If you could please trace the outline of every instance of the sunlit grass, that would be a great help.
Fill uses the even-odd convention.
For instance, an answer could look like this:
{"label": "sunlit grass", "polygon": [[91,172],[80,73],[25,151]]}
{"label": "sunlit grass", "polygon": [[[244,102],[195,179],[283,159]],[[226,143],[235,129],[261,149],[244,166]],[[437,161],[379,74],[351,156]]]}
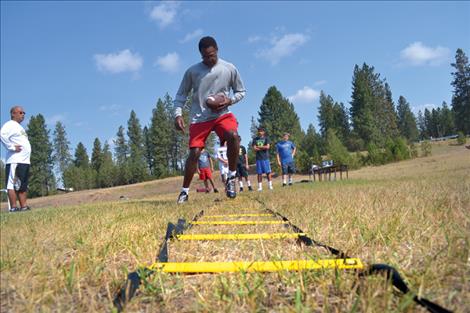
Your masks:
{"label": "sunlit grass", "polygon": [[[114,294],[124,281],[128,272],[133,271],[140,265],[154,262],[168,222],[175,222],[182,217],[189,220],[202,209],[210,215],[261,212],[265,207],[280,212],[316,240],[341,250],[368,263],[386,263],[396,267],[402,274],[413,291],[457,312],[465,312],[470,306],[470,154],[462,147],[439,146],[433,156],[351,172],[349,180],[317,183],[305,183],[283,188],[276,182],[274,191],[243,193],[234,201],[227,200],[220,194],[190,194],[190,202],[181,206],[175,205],[176,193],[156,196],[150,194],[142,200],[101,203],[59,208],[40,209],[18,214],[0,213],[1,245],[0,258],[1,312],[76,312],[111,311]],[[326,270],[322,271],[263,273],[243,273],[212,275],[185,275],[156,274],[149,277],[126,309],[131,312],[195,312],[415,312],[424,310],[415,306],[410,297],[399,297],[382,277],[375,277],[359,280],[354,272]],[[172,242],[169,247],[170,261],[237,261],[249,259],[268,260],[332,257],[325,249],[296,246],[293,240],[220,242]],[[285,232],[284,226],[217,226],[197,225],[187,233],[222,233]],[[267,217],[245,217],[237,219],[271,219]]]}

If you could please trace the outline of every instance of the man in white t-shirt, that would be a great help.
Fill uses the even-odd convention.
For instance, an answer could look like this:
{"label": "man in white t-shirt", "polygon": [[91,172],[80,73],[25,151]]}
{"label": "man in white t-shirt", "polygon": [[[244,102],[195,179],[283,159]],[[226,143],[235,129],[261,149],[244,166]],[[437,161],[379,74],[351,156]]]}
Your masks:
{"label": "man in white t-shirt", "polygon": [[217,157],[219,161],[219,168],[222,181],[225,184],[229,171],[228,165],[227,148],[227,143],[225,142],[221,144],[217,151]]}
{"label": "man in white t-shirt", "polygon": [[[0,130],[2,143],[6,149],[6,188],[8,192],[8,196],[10,203],[10,212],[30,210],[26,204],[30,163],[31,148],[26,131],[20,124],[24,120],[25,112],[21,106],[15,106],[10,109],[11,120],[5,123]],[[17,198],[21,206],[17,208]]]}

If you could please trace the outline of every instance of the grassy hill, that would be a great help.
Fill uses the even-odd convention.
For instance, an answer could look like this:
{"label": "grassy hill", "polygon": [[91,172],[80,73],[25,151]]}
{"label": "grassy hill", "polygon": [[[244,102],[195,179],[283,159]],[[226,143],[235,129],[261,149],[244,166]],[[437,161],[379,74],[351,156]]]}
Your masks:
{"label": "grassy hill", "polygon": [[[36,208],[44,208],[22,213],[0,213],[0,312],[76,312],[113,311],[112,299],[128,274],[142,264],[153,263],[168,222],[174,222],[181,217],[190,219],[202,209],[207,214],[224,214],[259,212],[266,208],[282,213],[316,240],[345,251],[348,255],[361,258],[365,263],[387,263],[396,267],[413,290],[425,297],[457,312],[466,312],[470,306],[470,150],[442,143],[433,147],[433,156],[350,172],[350,180],[298,184],[283,189],[276,180],[274,191],[243,193],[234,200],[226,200],[222,194],[198,194],[192,190],[189,203],[177,207],[175,202],[181,177],[123,187],[79,192],[34,200],[30,203]],[[409,297],[398,297],[383,277],[370,277],[359,282],[355,273],[327,271],[284,272],[268,274],[250,273],[187,276],[164,274],[154,274],[127,307],[128,312],[220,312],[421,312],[425,311],[414,304]],[[175,242],[169,245],[170,261],[223,261],[301,259],[331,257],[324,249],[296,246],[292,240],[274,241]],[[275,226],[226,226],[212,227],[201,225],[192,228],[189,233],[237,233],[286,231]],[[123,196],[129,200],[118,200]]]}

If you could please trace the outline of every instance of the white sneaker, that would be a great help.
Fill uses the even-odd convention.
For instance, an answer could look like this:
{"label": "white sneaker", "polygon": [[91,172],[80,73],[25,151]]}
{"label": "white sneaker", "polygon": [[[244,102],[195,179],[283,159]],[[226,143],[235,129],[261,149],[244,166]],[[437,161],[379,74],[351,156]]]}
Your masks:
{"label": "white sneaker", "polygon": [[269,189],[272,190],[273,190],[273,186],[269,186]]}
{"label": "white sneaker", "polygon": [[257,191],[259,191],[259,192],[263,190],[262,188],[258,188]]}

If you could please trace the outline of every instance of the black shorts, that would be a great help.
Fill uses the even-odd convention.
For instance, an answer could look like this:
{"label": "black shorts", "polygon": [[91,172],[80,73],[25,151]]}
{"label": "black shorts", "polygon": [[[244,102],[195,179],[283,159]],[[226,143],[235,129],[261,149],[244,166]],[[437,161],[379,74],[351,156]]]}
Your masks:
{"label": "black shorts", "polygon": [[246,168],[243,164],[239,163],[237,165],[237,177],[241,178],[242,177],[248,178],[246,177],[248,177],[248,173]]}
{"label": "black shorts", "polygon": [[295,172],[295,167],[294,162],[288,162],[286,163],[281,163],[282,174],[284,175],[289,174],[294,174]]}
{"label": "black shorts", "polygon": [[29,174],[30,164],[16,163],[6,164],[5,171],[5,177],[6,189],[13,189],[17,191],[24,192],[28,191]]}

